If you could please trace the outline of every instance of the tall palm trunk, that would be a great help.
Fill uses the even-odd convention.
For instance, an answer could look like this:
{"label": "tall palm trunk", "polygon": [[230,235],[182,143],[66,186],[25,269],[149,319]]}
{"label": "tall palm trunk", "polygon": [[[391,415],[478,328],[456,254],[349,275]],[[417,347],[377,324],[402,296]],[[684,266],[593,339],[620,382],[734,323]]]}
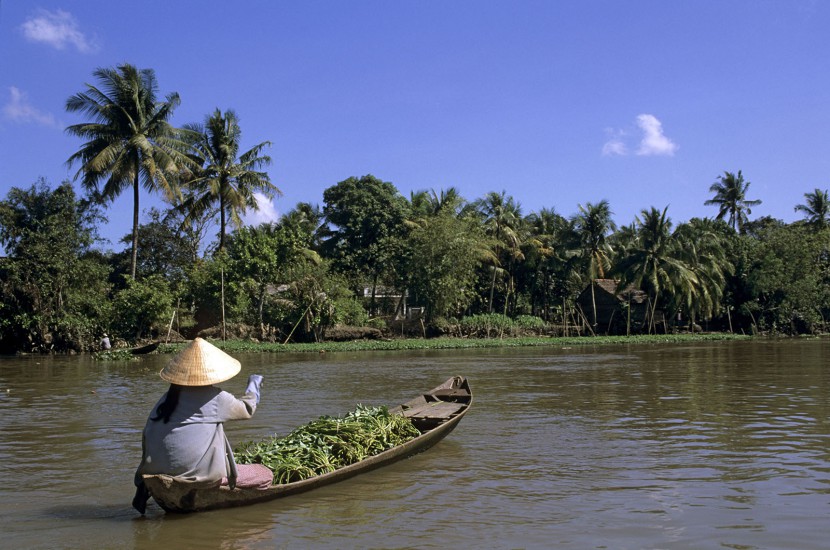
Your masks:
{"label": "tall palm trunk", "polygon": [[133,188],[134,199],[133,218],[132,248],[131,255],[131,276],[132,280],[136,280],[137,255],[138,239],[139,217],[140,208],[139,205],[139,163],[137,157],[135,164],[136,164]]}
{"label": "tall palm trunk", "polygon": [[224,199],[224,195],[220,195],[220,205],[219,209],[220,213],[220,225],[219,246],[218,250],[223,252],[225,243],[226,223],[225,203]]}
{"label": "tall palm trunk", "polygon": [[565,337],[569,336],[568,327],[568,314],[567,307],[566,298],[563,294],[562,318],[563,322],[563,334]]}
{"label": "tall palm trunk", "polygon": [[[493,270],[493,276],[491,282],[490,296],[488,313],[492,313],[493,311],[494,292],[496,281],[497,266],[494,263]],[[497,240],[501,238],[501,230],[499,225],[497,223],[495,235]],[[496,244],[495,251],[495,255],[498,261],[501,246]]]}
{"label": "tall palm trunk", "polygon": [[493,269],[493,276],[491,282],[491,286],[489,300],[489,308],[488,313],[492,313],[493,309],[494,291],[496,280],[496,267],[494,264]]}
{"label": "tall palm trunk", "polygon": [[260,333],[260,339],[265,342],[266,335],[264,319],[264,305],[267,287],[266,285],[260,285],[260,289],[258,297],[258,317]]}

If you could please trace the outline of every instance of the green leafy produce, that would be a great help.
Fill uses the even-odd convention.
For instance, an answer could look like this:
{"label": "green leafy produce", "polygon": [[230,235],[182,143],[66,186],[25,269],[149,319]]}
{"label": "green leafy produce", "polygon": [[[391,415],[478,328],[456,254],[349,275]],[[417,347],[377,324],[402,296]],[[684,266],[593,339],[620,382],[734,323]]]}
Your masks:
{"label": "green leafy produce", "polygon": [[283,437],[273,436],[261,441],[243,443],[233,450],[237,464],[262,464],[274,471],[274,484],[280,484],[298,481],[329,472],[354,463],[406,442],[420,435],[410,419],[398,414],[391,414],[385,406],[373,407],[358,405],[356,409],[341,417],[323,416],[300,427]]}
{"label": "green leafy produce", "polygon": [[102,361],[133,361],[138,359],[129,349],[123,349],[121,350],[111,350],[99,352],[94,352],[92,355],[95,360]]}

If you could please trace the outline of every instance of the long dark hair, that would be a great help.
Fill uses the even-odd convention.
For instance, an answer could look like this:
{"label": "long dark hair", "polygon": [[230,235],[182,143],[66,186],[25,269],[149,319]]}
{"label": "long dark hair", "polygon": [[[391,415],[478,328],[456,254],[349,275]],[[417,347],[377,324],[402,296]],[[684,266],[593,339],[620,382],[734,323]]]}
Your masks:
{"label": "long dark hair", "polygon": [[167,424],[178,403],[182,386],[171,384],[164,401],[160,404],[156,410],[156,416],[151,418],[152,421],[164,420],[162,421]]}

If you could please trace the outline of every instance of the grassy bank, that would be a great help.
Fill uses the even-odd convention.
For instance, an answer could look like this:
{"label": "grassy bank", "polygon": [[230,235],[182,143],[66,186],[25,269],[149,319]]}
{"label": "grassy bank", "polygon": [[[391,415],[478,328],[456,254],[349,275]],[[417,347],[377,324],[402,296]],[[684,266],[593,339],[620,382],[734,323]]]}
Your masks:
{"label": "grassy bank", "polygon": [[[303,353],[372,351],[422,350],[493,348],[518,347],[563,347],[590,346],[614,344],[648,344],[694,342],[749,339],[749,336],[730,334],[712,333],[710,334],[686,334],[582,337],[530,337],[477,339],[469,338],[453,338],[366,340],[343,342],[305,343],[295,344],[259,343],[243,340],[211,341],[216,346],[230,353]],[[162,344],[158,349],[158,353],[173,353],[182,348],[185,344]]]}

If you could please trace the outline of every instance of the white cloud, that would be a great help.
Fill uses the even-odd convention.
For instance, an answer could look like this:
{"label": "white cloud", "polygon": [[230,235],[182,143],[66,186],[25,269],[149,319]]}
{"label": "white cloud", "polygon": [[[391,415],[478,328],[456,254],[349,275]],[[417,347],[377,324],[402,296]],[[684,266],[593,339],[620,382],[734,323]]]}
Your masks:
{"label": "white cloud", "polygon": [[277,221],[280,216],[271,200],[262,193],[254,193],[258,206],[258,210],[249,209],[243,217],[245,225],[255,226],[264,223],[273,223]]}
{"label": "white cloud", "polygon": [[662,124],[655,116],[648,114],[642,114],[637,117],[637,123],[644,135],[636,154],[645,156],[656,155],[663,155],[672,156],[679,147],[663,134]]}
{"label": "white cloud", "polygon": [[31,17],[22,24],[21,28],[24,35],[29,41],[47,44],[61,51],[69,46],[74,47],[81,53],[88,53],[96,51],[97,47],[92,43],[80,29],[73,15],[60,9],[53,12],[45,10],[39,10],[37,15]]}
{"label": "white cloud", "polygon": [[609,138],[603,146],[602,153],[605,156],[623,156],[628,154],[628,149],[624,141],[625,132],[611,129],[606,129],[606,132],[609,136]]}
{"label": "white cloud", "polygon": [[56,122],[52,114],[41,112],[29,103],[25,93],[14,86],[9,88],[11,97],[8,103],[4,105],[2,111],[5,118],[14,122],[27,124],[32,123],[38,124],[44,126],[55,126]]}
{"label": "white cloud", "polygon": [[[678,147],[673,141],[664,135],[662,124],[653,114],[639,114],[635,123],[643,136],[635,152],[639,156],[656,156],[660,155],[671,156],[677,151]],[[606,133],[609,137],[603,146],[602,151],[603,156],[625,156],[629,154],[630,148],[626,142],[627,132],[622,130],[606,129]]]}

